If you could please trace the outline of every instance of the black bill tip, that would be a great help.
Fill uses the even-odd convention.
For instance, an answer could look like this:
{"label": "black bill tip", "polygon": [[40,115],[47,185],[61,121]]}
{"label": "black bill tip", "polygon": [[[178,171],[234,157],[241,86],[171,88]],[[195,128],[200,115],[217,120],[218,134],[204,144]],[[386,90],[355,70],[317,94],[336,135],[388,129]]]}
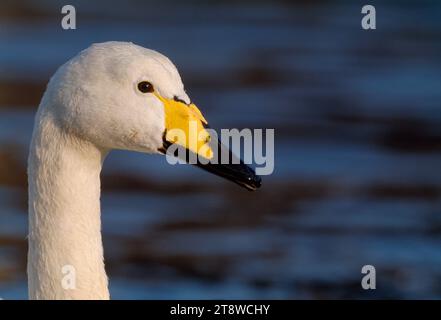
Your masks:
{"label": "black bill tip", "polygon": [[221,177],[233,182],[245,188],[250,191],[254,191],[261,187],[261,178],[255,174],[254,170],[242,162],[242,161],[238,164],[214,164],[210,163],[204,164],[198,163],[195,165],[204,170]]}
{"label": "black bill tip", "polygon": [[[206,171],[233,182],[250,191],[254,191],[261,187],[261,177],[257,175],[253,169],[247,165],[239,158],[234,155],[231,151],[218,141],[212,143],[212,149],[215,152],[217,159],[221,159],[223,154],[225,154],[228,163],[215,163],[209,162],[205,163],[201,163],[196,155],[189,150],[179,146],[175,151],[174,156],[180,158],[188,163],[191,155],[198,160],[196,163],[191,163]],[[164,135],[163,144],[164,144],[162,148],[157,150],[165,155],[169,146],[170,148],[171,143],[165,140],[165,133]],[[179,150],[183,150],[184,152],[179,152]]]}
{"label": "black bill tip", "polygon": [[247,178],[247,182],[244,185],[245,187],[251,191],[254,191],[261,187],[261,183],[262,181],[260,176],[253,175],[255,176],[253,177]]}

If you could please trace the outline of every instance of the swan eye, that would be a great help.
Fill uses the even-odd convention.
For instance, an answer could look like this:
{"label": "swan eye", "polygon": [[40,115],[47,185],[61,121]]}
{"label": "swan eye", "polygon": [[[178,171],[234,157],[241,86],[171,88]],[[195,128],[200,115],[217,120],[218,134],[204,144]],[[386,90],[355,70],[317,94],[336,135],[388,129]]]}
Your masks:
{"label": "swan eye", "polygon": [[150,82],[144,81],[138,83],[138,90],[143,93],[150,93],[154,91],[154,87],[153,86]]}

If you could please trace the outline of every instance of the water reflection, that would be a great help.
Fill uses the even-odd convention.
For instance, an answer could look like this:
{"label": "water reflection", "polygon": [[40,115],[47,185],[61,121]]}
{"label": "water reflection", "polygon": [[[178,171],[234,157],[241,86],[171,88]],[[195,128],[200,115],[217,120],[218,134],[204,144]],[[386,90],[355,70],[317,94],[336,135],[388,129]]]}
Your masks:
{"label": "water reflection", "polygon": [[[163,158],[118,151],[110,155],[104,166],[102,203],[104,242],[112,295],[116,298],[441,298],[441,280],[441,173],[438,169],[441,158],[441,84],[440,5],[434,1],[418,5],[390,5],[379,8],[388,19],[382,21],[375,33],[365,33],[359,27],[359,7],[343,2],[318,5],[278,3],[270,5],[183,5],[179,3],[159,4],[168,10],[143,10],[142,5],[114,5],[103,14],[97,5],[78,1],[83,16],[76,31],[67,33],[58,28],[58,9],[31,2],[18,9],[14,3],[1,12],[0,73],[0,298],[25,298],[26,228],[26,158],[34,112],[49,77],[59,64],[93,42],[109,40],[126,40],[159,50],[172,58],[180,69],[188,91],[216,128],[233,127],[276,128],[276,163],[274,175],[265,179],[265,186],[257,193],[249,193],[189,166],[170,167]],[[366,264],[375,265],[382,278],[375,293],[360,290],[361,267]]]}

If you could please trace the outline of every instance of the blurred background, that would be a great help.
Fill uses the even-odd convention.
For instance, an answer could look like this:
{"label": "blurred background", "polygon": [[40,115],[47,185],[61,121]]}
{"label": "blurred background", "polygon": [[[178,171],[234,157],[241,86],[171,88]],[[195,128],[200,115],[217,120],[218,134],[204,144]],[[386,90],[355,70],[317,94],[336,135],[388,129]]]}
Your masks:
{"label": "blurred background", "polygon": [[[34,115],[49,78],[61,64],[92,43],[113,40],[129,41],[163,52],[178,66],[189,94],[206,115],[214,128],[275,128],[275,174],[264,178],[263,188],[252,194],[191,166],[170,166],[163,157],[117,151],[108,156],[103,169],[102,215],[106,263],[112,298],[130,299],[291,298],[441,298],[441,3],[437,1],[376,1],[377,25],[376,31],[364,31],[360,26],[362,1],[215,1],[96,1],[2,1],[0,5],[0,297],[4,299],[26,298],[27,206],[26,162]],[[368,263],[377,269],[377,290],[364,291],[361,287],[361,267]],[[77,12],[77,30],[61,29],[61,7],[66,4],[74,5]]]}

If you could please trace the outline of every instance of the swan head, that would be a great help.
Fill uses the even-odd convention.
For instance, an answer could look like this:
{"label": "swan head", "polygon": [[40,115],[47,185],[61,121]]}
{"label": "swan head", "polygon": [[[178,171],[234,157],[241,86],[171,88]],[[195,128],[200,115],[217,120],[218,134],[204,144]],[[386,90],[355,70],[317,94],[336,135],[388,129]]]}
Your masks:
{"label": "swan head", "polygon": [[[171,145],[175,145],[197,155],[210,159],[217,148],[222,148],[218,141],[207,143],[211,140],[207,122],[196,105],[192,103],[184,88],[183,83],[176,67],[168,58],[158,52],[125,42],[106,42],[93,45],[84,50],[57,70],[51,79],[40,106],[40,113],[53,119],[63,131],[88,141],[105,150],[120,149],[151,153],[165,153]],[[215,174],[233,181],[252,191],[260,186],[260,178],[255,175],[253,170],[244,164],[203,164],[198,161],[197,165]],[[196,131],[196,142],[189,141],[190,121]],[[186,134],[186,138],[180,139],[173,133],[177,130]],[[205,148],[200,147],[207,144]]]}

